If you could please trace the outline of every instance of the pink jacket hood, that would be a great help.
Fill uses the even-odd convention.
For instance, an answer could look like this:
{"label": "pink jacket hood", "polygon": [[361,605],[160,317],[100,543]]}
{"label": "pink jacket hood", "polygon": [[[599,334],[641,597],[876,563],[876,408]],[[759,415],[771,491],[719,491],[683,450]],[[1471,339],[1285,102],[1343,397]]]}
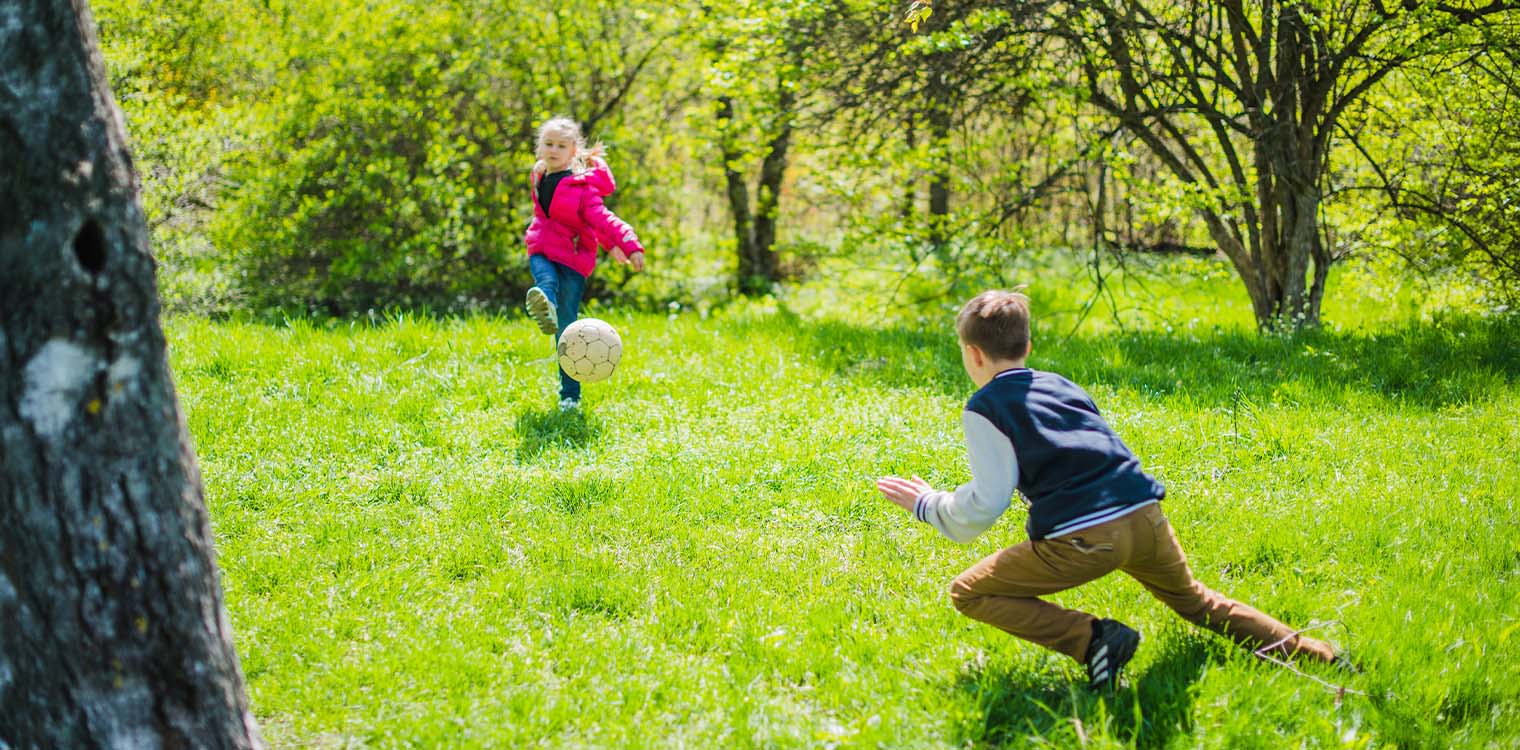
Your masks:
{"label": "pink jacket hood", "polygon": [[603,198],[616,190],[616,184],[609,167],[603,160],[595,159],[590,170],[563,178],[556,187],[547,213],[536,198],[541,173],[535,170],[530,179],[530,198],[534,207],[534,217],[525,236],[528,255],[540,254],[589,278],[596,264],[598,247],[620,249],[628,256],[645,251],[631,227],[603,205]]}

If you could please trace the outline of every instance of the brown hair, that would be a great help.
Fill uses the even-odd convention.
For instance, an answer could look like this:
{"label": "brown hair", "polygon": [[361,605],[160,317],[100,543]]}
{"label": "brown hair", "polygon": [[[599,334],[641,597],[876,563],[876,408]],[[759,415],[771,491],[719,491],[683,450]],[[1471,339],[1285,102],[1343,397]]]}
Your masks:
{"label": "brown hair", "polygon": [[990,290],[977,295],[964,305],[956,320],[957,334],[964,343],[976,346],[993,359],[1015,360],[1027,355],[1030,338],[1029,298],[1018,288],[1012,291]]}

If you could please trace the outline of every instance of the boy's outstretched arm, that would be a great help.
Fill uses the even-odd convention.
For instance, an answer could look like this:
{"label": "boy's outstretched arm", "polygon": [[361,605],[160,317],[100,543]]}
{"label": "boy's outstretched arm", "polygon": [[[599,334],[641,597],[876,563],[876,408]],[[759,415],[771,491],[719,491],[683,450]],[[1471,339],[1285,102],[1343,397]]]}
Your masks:
{"label": "boy's outstretched arm", "polygon": [[959,543],[969,542],[992,525],[1009,506],[1017,484],[1018,468],[1012,445],[1008,438],[983,416],[968,410],[962,416],[972,479],[952,492],[937,491],[916,475],[912,480],[889,476],[878,479],[877,488],[887,498],[914,515],[916,519],[930,524],[947,537]]}

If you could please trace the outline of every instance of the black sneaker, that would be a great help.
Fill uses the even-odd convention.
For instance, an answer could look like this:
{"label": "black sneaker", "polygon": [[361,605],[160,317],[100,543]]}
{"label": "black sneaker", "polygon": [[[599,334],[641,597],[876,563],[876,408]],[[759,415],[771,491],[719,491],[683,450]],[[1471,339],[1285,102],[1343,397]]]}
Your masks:
{"label": "black sneaker", "polygon": [[1139,632],[1113,619],[1099,619],[1093,623],[1093,635],[1085,659],[1090,689],[1097,690],[1117,686],[1119,672],[1132,657],[1140,640]]}

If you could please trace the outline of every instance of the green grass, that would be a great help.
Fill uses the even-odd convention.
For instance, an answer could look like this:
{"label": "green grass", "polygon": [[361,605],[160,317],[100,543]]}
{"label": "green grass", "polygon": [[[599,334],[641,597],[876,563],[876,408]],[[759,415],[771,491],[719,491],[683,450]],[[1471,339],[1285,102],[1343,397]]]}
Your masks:
{"label": "green grass", "polygon": [[737,305],[706,317],[597,312],[621,330],[628,350],[615,378],[587,388],[584,416],[557,412],[547,342],[524,318],[394,319],[379,325],[170,321],[171,358],[207,488],[228,604],[254,708],[271,747],[679,748],[986,747],[1516,747],[1520,740],[1520,345],[1520,321],[1465,318],[1331,330],[1293,338],[1261,337],[1236,325],[1133,326],[1041,334],[1034,364],[1083,382],[1128,443],[1169,487],[1168,509],[1201,580],[1298,625],[1335,620],[1325,631],[1367,666],[1342,697],[1182,623],[1131,581],[1116,576],[1057,597],[1058,601],[1129,621],[1146,634],[1126,687],[1109,699],[1084,693],[1076,665],[957,615],[944,592],[949,579],[982,556],[1024,537],[1019,509],[965,548],[914,522],[873,491],[876,475],[915,472],[944,487],[967,478],[957,416],[969,389],[946,321],[869,325]]}

